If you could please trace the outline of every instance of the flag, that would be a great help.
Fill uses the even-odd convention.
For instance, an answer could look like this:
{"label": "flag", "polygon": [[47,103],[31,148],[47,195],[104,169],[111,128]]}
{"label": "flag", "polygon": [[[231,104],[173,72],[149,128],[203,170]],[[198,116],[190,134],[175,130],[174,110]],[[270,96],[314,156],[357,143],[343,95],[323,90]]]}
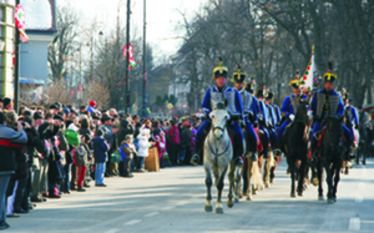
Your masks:
{"label": "flag", "polygon": [[29,39],[26,33],[25,25],[25,21],[24,10],[21,4],[18,4],[15,9],[15,20],[16,26],[19,31],[21,39],[24,43],[28,42]]}
{"label": "flag", "polygon": [[129,70],[133,70],[132,69],[136,64],[136,63],[133,57],[133,47],[131,43],[129,45],[129,50],[127,50],[127,46],[125,45],[124,44],[123,51],[123,55],[126,60],[127,57],[127,53],[129,53]]}
{"label": "flag", "polygon": [[318,87],[318,81],[316,65],[314,59],[314,44],[312,47],[312,55],[309,62],[308,61],[308,65],[301,79],[301,88],[304,92],[305,93],[310,93],[317,85]]}

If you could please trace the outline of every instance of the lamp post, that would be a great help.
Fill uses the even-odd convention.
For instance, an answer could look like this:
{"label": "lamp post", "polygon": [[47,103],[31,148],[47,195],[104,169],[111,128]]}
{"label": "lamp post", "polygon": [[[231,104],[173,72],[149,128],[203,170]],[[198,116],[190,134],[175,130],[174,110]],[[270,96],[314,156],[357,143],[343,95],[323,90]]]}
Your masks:
{"label": "lamp post", "polygon": [[[20,53],[19,49],[20,39],[20,34],[16,26],[15,27],[15,53],[14,80],[14,109],[17,113],[18,112],[19,98],[19,73]],[[20,4],[20,0],[16,0],[16,6]]]}
{"label": "lamp post", "polygon": [[147,76],[146,65],[146,0],[144,0],[143,3],[143,60],[143,94],[142,92],[143,100],[143,117],[147,116],[146,115],[146,100],[145,102],[146,96],[145,97],[146,89]]}
{"label": "lamp post", "polygon": [[131,4],[131,0],[127,0],[127,13],[126,32],[126,48],[127,48],[126,52],[126,56],[125,75],[126,79],[125,94],[125,113],[127,114],[129,111],[129,105],[130,99],[129,90],[128,85],[129,87],[129,59],[130,51],[129,53],[130,27],[130,18],[131,10],[130,8]]}

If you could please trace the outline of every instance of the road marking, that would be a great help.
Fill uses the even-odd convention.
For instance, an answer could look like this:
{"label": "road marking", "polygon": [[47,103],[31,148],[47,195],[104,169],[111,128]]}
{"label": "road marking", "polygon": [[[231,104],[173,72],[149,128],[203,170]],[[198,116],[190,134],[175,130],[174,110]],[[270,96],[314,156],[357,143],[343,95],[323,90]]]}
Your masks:
{"label": "road marking", "polygon": [[349,222],[349,226],[348,229],[352,231],[359,231],[360,229],[360,218],[358,217],[352,217],[354,218],[350,218]]}
{"label": "road marking", "polygon": [[119,229],[114,228],[110,229],[104,232],[105,233],[115,233],[121,230]]}
{"label": "road marking", "polygon": [[164,210],[170,210],[176,207],[177,206],[167,206],[161,209],[162,210],[166,211]]}
{"label": "road marking", "polygon": [[146,213],[145,217],[150,217],[155,216],[159,214],[159,212],[152,212],[147,214]]}
{"label": "road marking", "polygon": [[131,220],[125,223],[124,225],[134,225],[142,221],[141,219],[134,219],[132,220]]}

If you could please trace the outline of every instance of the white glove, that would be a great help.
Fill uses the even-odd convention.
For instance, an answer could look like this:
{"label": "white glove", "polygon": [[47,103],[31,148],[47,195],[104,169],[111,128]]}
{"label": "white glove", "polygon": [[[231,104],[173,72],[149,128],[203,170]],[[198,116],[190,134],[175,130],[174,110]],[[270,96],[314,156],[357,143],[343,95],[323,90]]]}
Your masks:
{"label": "white glove", "polygon": [[308,110],[307,114],[310,119],[313,117],[313,111],[312,110]]}
{"label": "white glove", "polygon": [[295,116],[294,114],[290,114],[289,117],[289,118],[292,122],[293,120],[294,122]]}

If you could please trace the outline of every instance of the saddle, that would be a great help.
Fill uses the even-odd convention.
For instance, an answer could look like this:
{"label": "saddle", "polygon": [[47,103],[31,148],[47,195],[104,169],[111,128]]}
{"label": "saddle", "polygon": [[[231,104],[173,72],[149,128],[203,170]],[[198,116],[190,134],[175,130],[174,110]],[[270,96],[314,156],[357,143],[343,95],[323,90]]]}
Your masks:
{"label": "saddle", "polygon": [[[320,148],[321,147],[323,138],[326,132],[327,128],[325,125],[322,129],[322,130],[316,132],[314,136],[315,138],[318,142],[318,148]],[[348,142],[344,134],[343,133],[342,137],[345,143],[347,143]]]}

